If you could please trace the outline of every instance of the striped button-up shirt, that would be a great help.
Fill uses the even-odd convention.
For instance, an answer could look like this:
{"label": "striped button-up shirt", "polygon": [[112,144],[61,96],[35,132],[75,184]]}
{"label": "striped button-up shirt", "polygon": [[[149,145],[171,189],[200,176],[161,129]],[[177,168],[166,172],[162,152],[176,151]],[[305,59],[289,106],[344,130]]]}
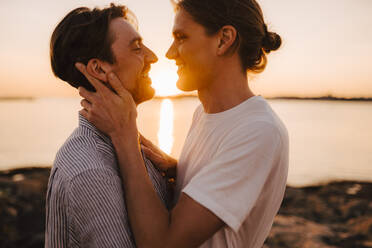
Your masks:
{"label": "striped button-up shirt", "polygon": [[[79,120],[79,126],[72,134],[58,152],[50,176],[46,198],[46,222],[45,247],[103,247],[136,247],[130,228],[125,202],[123,189],[114,148],[109,138],[80,115]],[[149,160],[143,156],[149,176],[161,200],[168,206],[168,195],[165,181]]]}

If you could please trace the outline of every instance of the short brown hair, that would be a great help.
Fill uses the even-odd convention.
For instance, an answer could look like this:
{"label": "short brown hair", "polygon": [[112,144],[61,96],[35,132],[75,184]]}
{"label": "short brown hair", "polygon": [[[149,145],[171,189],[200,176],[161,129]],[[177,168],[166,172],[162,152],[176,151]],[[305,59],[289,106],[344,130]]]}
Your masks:
{"label": "short brown hair", "polygon": [[281,37],[277,34],[273,32],[269,32],[263,18],[262,10],[255,0],[170,0],[177,8],[181,8],[188,12],[194,20],[205,28],[208,35],[212,35],[218,32],[224,25],[232,25],[237,31],[237,38],[231,49],[238,49],[238,52],[243,70],[257,73],[263,71],[266,66],[267,62],[266,54],[278,49],[281,45]]}
{"label": "short brown hair", "polygon": [[95,58],[111,63],[115,63],[115,58],[112,53],[111,46],[113,39],[109,33],[109,25],[112,19],[120,17],[127,19],[128,8],[122,5],[116,5],[112,3],[109,7],[102,9],[95,8],[92,10],[86,7],[77,8],[68,13],[56,27],[51,37],[50,46],[50,57],[52,70],[55,76],[67,82],[72,86],[76,88],[82,86],[91,91],[95,91],[94,87],[88,81],[75,67],[76,62],[87,64],[90,59]]}

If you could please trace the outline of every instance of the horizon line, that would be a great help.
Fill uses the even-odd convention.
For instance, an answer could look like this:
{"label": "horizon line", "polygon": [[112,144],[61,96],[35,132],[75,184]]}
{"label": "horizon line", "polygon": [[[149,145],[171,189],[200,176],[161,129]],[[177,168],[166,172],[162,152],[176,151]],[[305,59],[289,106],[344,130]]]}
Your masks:
{"label": "horizon line", "polygon": [[[372,101],[372,97],[337,97],[330,95],[325,95],[316,97],[311,96],[307,97],[291,96],[264,97],[265,99],[272,100],[318,100],[341,101]],[[0,101],[32,101],[37,99],[48,98],[77,98],[76,96],[66,97],[35,97],[27,96],[23,97],[9,96],[0,96]],[[193,98],[197,98],[197,94],[192,94],[188,93],[190,94],[183,94],[164,96],[160,96],[156,95],[152,98],[154,99],[170,99]]]}

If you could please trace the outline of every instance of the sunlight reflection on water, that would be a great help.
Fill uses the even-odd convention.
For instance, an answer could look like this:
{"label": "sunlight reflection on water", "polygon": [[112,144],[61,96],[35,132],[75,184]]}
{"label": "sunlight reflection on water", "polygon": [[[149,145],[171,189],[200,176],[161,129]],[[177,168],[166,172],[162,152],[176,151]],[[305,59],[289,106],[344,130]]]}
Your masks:
{"label": "sunlight reflection on water", "polygon": [[[269,100],[270,104],[284,122],[289,132],[290,140],[290,163],[288,183],[293,186],[311,185],[332,180],[349,180],[372,181],[372,102],[280,100]],[[78,112],[80,108],[80,98],[63,99],[59,98],[44,98],[30,101],[0,101],[0,171],[15,168],[39,166],[51,166],[58,150],[78,125]],[[144,136],[175,158],[179,158],[186,137],[191,125],[194,111],[201,104],[197,98],[190,97],[170,100],[154,99],[138,106],[138,128]]]}
{"label": "sunlight reflection on water", "polygon": [[160,113],[159,127],[158,136],[158,142],[159,146],[162,150],[168,154],[170,154],[172,150],[173,146],[174,139],[173,132],[173,119],[174,121],[173,105],[172,101],[168,99],[164,99],[161,104]]}

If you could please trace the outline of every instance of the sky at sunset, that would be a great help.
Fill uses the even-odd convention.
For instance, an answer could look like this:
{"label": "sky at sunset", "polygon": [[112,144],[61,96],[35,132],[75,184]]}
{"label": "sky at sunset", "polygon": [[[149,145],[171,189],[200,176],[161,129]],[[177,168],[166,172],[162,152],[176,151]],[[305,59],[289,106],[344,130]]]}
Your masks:
{"label": "sky at sunset", "polygon": [[[250,76],[250,83],[255,93],[269,97],[282,96],[294,96],[303,97],[329,95],[341,97],[372,97],[372,24],[372,0],[367,0],[260,0],[268,27],[282,36],[283,44],[280,50],[269,55],[267,68],[262,74]],[[54,77],[51,71],[49,61],[49,40],[54,27],[70,10],[80,6],[103,7],[108,5],[111,1],[97,0],[34,0],[30,1],[20,0],[0,0],[0,57],[0,97],[43,97],[76,96],[76,90]],[[174,13],[169,0],[129,0],[114,2],[127,5],[137,16],[139,23],[139,31],[144,39],[144,43],[152,49],[159,57],[159,62],[152,66],[151,76],[153,80],[153,85],[159,95],[178,94],[175,84],[177,78],[175,62],[166,59],[165,54],[172,41],[171,32]]]}

